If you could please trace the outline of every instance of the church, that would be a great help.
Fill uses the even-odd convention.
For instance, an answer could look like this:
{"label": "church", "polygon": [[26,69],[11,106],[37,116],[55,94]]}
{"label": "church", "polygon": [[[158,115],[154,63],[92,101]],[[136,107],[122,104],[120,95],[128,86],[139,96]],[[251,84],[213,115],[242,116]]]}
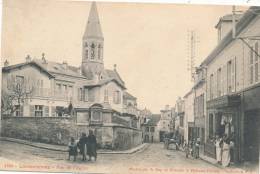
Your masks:
{"label": "church", "polygon": [[[2,111],[3,118],[2,127],[2,135],[10,137],[35,140],[42,142],[58,144],[66,144],[71,136],[78,138],[83,132],[87,133],[89,129],[94,130],[99,144],[102,148],[123,149],[128,149],[141,143],[141,136],[136,98],[126,91],[125,83],[118,73],[115,64],[113,70],[105,69],[103,52],[104,44],[104,39],[98,14],[96,2],[92,2],[85,31],[82,38],[82,61],[81,66],[77,67],[69,65],[66,61],[61,63],[50,61],[43,53],[41,58],[33,59],[28,55],[23,63],[12,65],[7,61],[2,69],[2,107],[3,108],[12,104],[13,108]],[[14,95],[19,91],[19,96],[9,103],[3,97]]]}

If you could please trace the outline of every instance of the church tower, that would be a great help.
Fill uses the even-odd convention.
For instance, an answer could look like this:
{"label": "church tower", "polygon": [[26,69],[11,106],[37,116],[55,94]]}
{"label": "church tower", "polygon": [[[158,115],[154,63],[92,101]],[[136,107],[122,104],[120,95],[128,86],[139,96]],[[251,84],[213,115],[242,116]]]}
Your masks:
{"label": "church tower", "polygon": [[104,38],[102,32],[98,14],[96,4],[96,2],[92,2],[92,3],[86,27],[83,37],[82,44],[82,74],[92,79],[95,77],[101,76],[100,75],[104,69],[103,56],[103,50]]}

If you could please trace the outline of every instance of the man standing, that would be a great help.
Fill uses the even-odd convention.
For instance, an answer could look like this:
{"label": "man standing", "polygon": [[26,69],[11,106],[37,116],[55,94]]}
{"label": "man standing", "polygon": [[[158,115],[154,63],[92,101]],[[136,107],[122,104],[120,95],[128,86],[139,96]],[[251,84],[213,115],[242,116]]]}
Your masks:
{"label": "man standing", "polygon": [[96,153],[97,145],[96,138],[93,132],[93,130],[89,130],[88,140],[87,147],[87,153],[89,157],[89,161],[91,161],[91,157],[94,157],[96,162],[97,156],[97,151]]}
{"label": "man standing", "polygon": [[86,133],[82,133],[81,137],[78,143],[78,146],[80,150],[80,152],[82,155],[82,161],[85,161],[86,159],[86,153],[87,147],[86,149],[87,141],[88,141],[87,138]]}

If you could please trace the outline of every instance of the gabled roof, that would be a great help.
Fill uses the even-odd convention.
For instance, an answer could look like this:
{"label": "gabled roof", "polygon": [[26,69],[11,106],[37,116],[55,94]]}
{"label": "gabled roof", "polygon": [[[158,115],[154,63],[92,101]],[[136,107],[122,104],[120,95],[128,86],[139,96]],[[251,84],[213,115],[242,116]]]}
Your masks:
{"label": "gabled roof", "polygon": [[103,34],[101,28],[100,22],[97,9],[96,2],[92,2],[92,3],[89,15],[87,24],[85,32],[83,37],[95,37],[104,39],[103,38]]}
{"label": "gabled roof", "polygon": [[157,125],[161,118],[161,115],[159,114],[153,114],[150,116],[146,117],[146,122],[142,124],[144,125],[147,126],[157,126]]}
{"label": "gabled roof", "polygon": [[45,73],[45,74],[51,78],[54,78],[54,76],[45,69],[47,68],[45,68],[36,62],[32,61],[28,62],[26,62],[18,64],[7,66],[2,68],[2,72],[6,72],[11,71],[15,69],[21,68],[27,66],[33,66]]}
{"label": "gabled roof", "polygon": [[[228,14],[220,18],[216,26],[214,27],[217,28],[218,28],[220,23],[223,22],[231,22],[233,19],[233,15],[232,14]],[[236,22],[237,21],[241,18],[242,14],[236,14],[235,17]]]}
{"label": "gabled roof", "polygon": [[108,76],[109,77],[116,80],[123,86],[125,86],[125,83],[120,76],[116,70],[112,70],[106,69],[106,71],[105,69],[106,73]]}
{"label": "gabled roof", "polygon": [[137,98],[132,95],[126,91],[124,91],[123,96],[124,99],[136,100]]}

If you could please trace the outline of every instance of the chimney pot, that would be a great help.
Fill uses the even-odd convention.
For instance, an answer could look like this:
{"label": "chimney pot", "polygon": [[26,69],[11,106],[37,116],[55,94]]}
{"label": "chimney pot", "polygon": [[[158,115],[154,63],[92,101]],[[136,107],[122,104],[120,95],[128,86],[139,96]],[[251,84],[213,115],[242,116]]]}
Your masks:
{"label": "chimney pot", "polygon": [[29,54],[26,56],[26,62],[30,62],[31,60],[31,58]]}
{"label": "chimney pot", "polygon": [[9,66],[9,62],[6,60],[5,60],[4,64],[5,68],[7,66]]}

